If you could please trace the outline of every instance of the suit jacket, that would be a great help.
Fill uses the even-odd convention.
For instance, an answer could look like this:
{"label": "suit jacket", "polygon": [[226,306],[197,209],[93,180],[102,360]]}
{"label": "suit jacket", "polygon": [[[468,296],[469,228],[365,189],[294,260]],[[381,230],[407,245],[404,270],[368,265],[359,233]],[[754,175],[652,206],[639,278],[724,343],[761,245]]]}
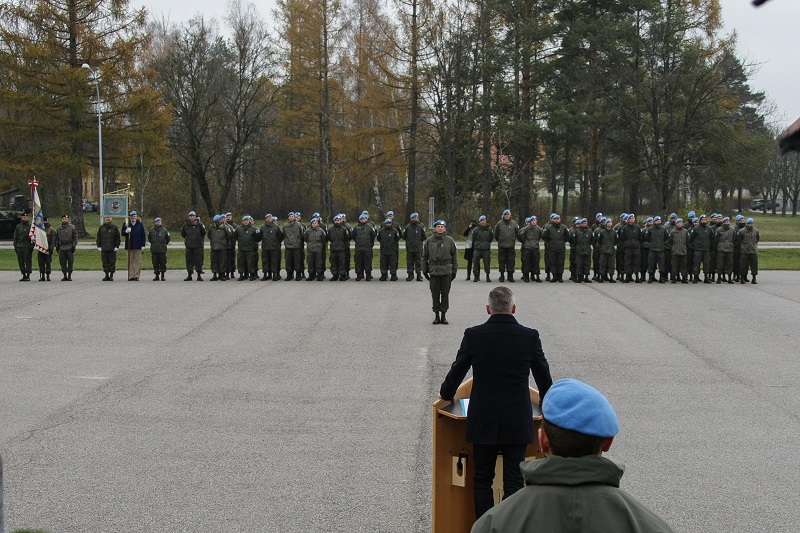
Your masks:
{"label": "suit jacket", "polygon": [[529,376],[532,371],[541,399],[553,383],[537,330],[521,326],[511,314],[494,314],[484,324],[466,329],[457,356],[440,388],[440,394],[443,399],[452,400],[458,387],[470,368],[473,367],[473,384],[467,417],[467,442],[487,445],[506,444],[526,444],[534,441],[534,430],[529,390]]}

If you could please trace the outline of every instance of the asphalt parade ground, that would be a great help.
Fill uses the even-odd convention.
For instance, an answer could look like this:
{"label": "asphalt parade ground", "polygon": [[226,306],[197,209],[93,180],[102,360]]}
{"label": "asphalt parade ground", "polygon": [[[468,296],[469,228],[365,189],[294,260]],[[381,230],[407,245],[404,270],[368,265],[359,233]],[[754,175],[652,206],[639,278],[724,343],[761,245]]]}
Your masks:
{"label": "asphalt parade ground", "polygon": [[[452,286],[449,326],[433,325],[427,283],[399,282],[182,282],[185,272],[169,271],[165,282],[152,282],[146,270],[140,282],[101,282],[102,272],[75,272],[73,282],[20,283],[16,272],[0,272],[0,450],[4,466],[6,530],[33,528],[53,532],[429,532],[431,528],[431,408],[466,327],[484,322],[487,291],[498,284],[465,282],[463,269]],[[800,532],[800,356],[800,273],[773,271],[758,276],[758,285],[585,284],[513,283],[520,322],[539,329],[554,379],[575,376],[605,392],[618,413],[622,429],[607,456],[627,466],[621,486],[661,515],[679,532]]]}

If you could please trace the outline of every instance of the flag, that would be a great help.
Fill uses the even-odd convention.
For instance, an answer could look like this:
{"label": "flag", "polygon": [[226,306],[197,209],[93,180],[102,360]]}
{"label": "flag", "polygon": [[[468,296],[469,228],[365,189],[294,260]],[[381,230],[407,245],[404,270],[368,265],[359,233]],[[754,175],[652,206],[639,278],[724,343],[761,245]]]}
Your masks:
{"label": "flag", "polygon": [[33,219],[29,236],[34,243],[34,248],[39,251],[46,253],[48,253],[48,240],[46,231],[44,225],[44,216],[43,218],[41,203],[38,194],[38,190],[35,184],[33,186]]}

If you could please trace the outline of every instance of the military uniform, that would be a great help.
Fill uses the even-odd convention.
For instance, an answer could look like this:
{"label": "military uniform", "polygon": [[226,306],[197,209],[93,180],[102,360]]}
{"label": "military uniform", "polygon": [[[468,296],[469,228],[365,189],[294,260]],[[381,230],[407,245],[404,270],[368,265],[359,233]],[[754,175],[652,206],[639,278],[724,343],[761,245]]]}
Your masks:
{"label": "military uniform", "polygon": [[688,231],[683,227],[676,227],[669,233],[668,240],[671,246],[671,253],[672,257],[671,262],[671,282],[676,283],[680,277],[681,283],[688,283],[687,275],[688,271]]}
{"label": "military uniform", "polygon": [[167,264],[167,256],[168,246],[171,240],[171,236],[167,228],[162,225],[154,225],[148,233],[148,241],[150,244],[151,260],[154,272],[154,281],[158,280],[165,281],[165,275]]}
{"label": "military uniform", "polygon": [[327,236],[325,231],[318,225],[313,224],[305,230],[303,239],[306,244],[306,253],[308,264],[308,281],[316,280],[321,281],[325,280],[324,270],[325,272],[324,252],[326,248],[326,244]]}
{"label": "military uniform", "polygon": [[566,255],[566,244],[569,239],[569,230],[561,223],[551,222],[544,231],[542,237],[547,246],[547,253],[549,257],[549,266],[552,277],[550,282],[563,282],[563,274]]}
{"label": "military uniform", "polygon": [[623,225],[619,231],[619,241],[620,245],[624,250],[624,268],[625,278],[622,282],[631,282],[635,273],[635,282],[640,283],[639,271],[641,259],[640,260],[641,253],[640,249],[641,243],[641,228],[629,217],[628,221]]}
{"label": "military uniform", "polygon": [[201,272],[203,267],[204,257],[204,241],[206,234],[206,228],[197,218],[193,221],[187,219],[184,223],[181,230],[181,235],[184,239],[185,243],[185,254],[186,268],[188,275],[185,281],[192,281],[192,277],[195,270],[197,271],[197,281],[202,281]]}
{"label": "military uniform", "polygon": [[[234,240],[232,227],[220,219],[216,219],[208,229],[208,235],[211,252],[211,266],[212,276],[211,281],[224,281],[229,279],[230,267],[228,266],[230,242]],[[220,215],[216,215],[215,219]]]}
{"label": "military uniform", "polygon": [[[239,250],[237,260],[239,275],[238,281],[248,279],[251,281],[258,279],[257,270],[257,260],[258,244],[261,238],[259,229],[252,223],[239,225],[234,231],[233,235]],[[247,221],[253,221],[248,215]]]}
{"label": "military uniform", "polygon": [[572,230],[570,237],[571,246],[575,253],[575,264],[574,281],[580,283],[580,282],[591,283],[589,279],[590,266],[592,250],[592,233],[589,227],[580,225]]}
{"label": "military uniform", "polygon": [[599,252],[599,282],[607,281],[611,283],[615,283],[614,275],[616,254],[617,236],[617,232],[611,227],[607,227],[599,230],[596,235],[595,241],[595,245]]}
{"label": "military uniform", "polygon": [[[434,323],[448,324],[445,315],[449,308],[449,294],[452,280],[457,276],[458,263],[457,248],[453,239],[447,235],[435,233],[425,241],[423,248],[422,268],[425,275],[430,281],[430,289],[432,297],[432,309],[436,316]],[[443,223],[438,220],[434,227]]]}
{"label": "military uniform", "polygon": [[22,221],[16,226],[13,237],[13,245],[17,256],[19,269],[22,275],[21,281],[30,281],[30,275],[32,272],[32,253],[34,245],[30,238],[31,225],[31,221]]}
{"label": "military uniform", "polygon": [[507,273],[509,282],[515,282],[513,275],[515,271],[516,251],[515,247],[518,233],[520,228],[516,221],[510,218],[506,219],[506,214],[511,215],[505,212],[503,217],[496,225],[494,229],[494,237],[498,245],[498,266],[500,274],[499,282],[504,282],[504,273]]}
{"label": "military uniform", "polygon": [[50,277],[52,266],[52,261],[55,239],[55,231],[49,222],[45,222],[44,226],[47,239],[47,251],[45,252],[37,250],[38,267],[39,269],[40,277],[39,281],[50,281]]}
{"label": "military uniform", "polygon": [[540,275],[540,247],[539,242],[542,238],[542,228],[535,224],[532,225],[528,224],[519,231],[519,239],[521,243],[522,267],[522,279],[527,282],[532,279],[537,282],[541,282]]}
{"label": "military uniform", "polygon": [[406,258],[407,276],[406,281],[412,281],[416,271],[416,279],[422,282],[422,271],[421,256],[424,243],[427,237],[424,225],[420,222],[412,219],[402,232],[402,236],[406,243]]}
{"label": "military uniform", "polygon": [[334,224],[327,233],[327,239],[330,244],[330,268],[332,277],[330,281],[347,281],[345,264],[346,252],[349,248],[350,244],[350,233],[346,227],[341,223],[341,219],[338,217],[334,219]]}
{"label": "military uniform", "polygon": [[649,276],[648,283],[655,281],[655,272],[658,267],[659,273],[659,283],[666,283],[667,273],[665,262],[665,252],[666,248],[667,234],[663,227],[659,224],[655,224],[646,230],[644,238],[648,245],[648,272]]}
{"label": "military uniform", "polygon": [[116,268],[116,255],[121,243],[121,236],[119,228],[112,222],[104,222],[98,229],[96,240],[96,246],[101,252],[101,257],[103,269],[105,276],[102,281],[112,281]]}
{"label": "military uniform", "polygon": [[701,218],[700,223],[692,228],[689,235],[689,242],[690,246],[693,250],[692,271],[694,277],[693,282],[698,283],[700,270],[702,264],[704,276],[704,283],[712,283],[709,277],[710,269],[711,243],[713,231]]}
{"label": "military uniform", "polygon": [[483,225],[479,224],[472,232],[473,258],[473,281],[477,283],[480,279],[481,260],[483,263],[483,267],[487,282],[490,282],[491,247],[491,243],[494,238],[494,232],[488,224]]}
{"label": "military uniform", "polygon": [[261,228],[262,268],[263,274],[262,281],[271,280],[277,281],[281,279],[280,271],[281,267],[281,243],[284,239],[284,235],[282,230],[276,222],[272,221],[264,224]]}
{"label": "military uniform", "polygon": [[78,235],[75,226],[67,222],[63,221],[56,231],[55,248],[59,254],[59,258],[61,269],[63,276],[61,281],[71,281],[71,275],[73,271],[74,263],[74,252],[78,242]]}
{"label": "military uniform", "polygon": [[373,225],[362,217],[359,222],[353,229],[351,234],[355,249],[355,260],[356,282],[365,278],[367,282],[373,279],[371,272],[372,272],[373,249],[377,233]]}
{"label": "military uniform", "polygon": [[752,226],[752,219],[747,219],[748,221],[745,227],[737,232],[735,238],[738,242],[740,246],[740,283],[744,284],[747,280],[748,267],[752,275],[752,284],[756,284],[756,277],[758,273],[758,243],[760,240],[760,231]]}
{"label": "military uniform", "polygon": [[304,269],[302,264],[303,236],[304,231],[302,225],[295,220],[289,220],[282,229],[284,236],[285,258],[285,267],[287,275],[286,280],[289,281],[295,278],[295,274],[298,280],[302,279],[302,273]]}
{"label": "military uniform", "polygon": [[733,267],[733,255],[735,230],[729,225],[723,222],[716,230],[715,235],[717,254],[716,267],[717,265],[717,283],[719,284],[727,278],[727,283],[733,283],[732,275]]}
{"label": "military uniform", "polygon": [[385,223],[378,232],[377,239],[380,244],[380,266],[381,274],[380,281],[386,281],[389,273],[391,273],[391,281],[397,281],[398,255],[398,243],[400,239],[400,231],[394,227],[394,223]]}

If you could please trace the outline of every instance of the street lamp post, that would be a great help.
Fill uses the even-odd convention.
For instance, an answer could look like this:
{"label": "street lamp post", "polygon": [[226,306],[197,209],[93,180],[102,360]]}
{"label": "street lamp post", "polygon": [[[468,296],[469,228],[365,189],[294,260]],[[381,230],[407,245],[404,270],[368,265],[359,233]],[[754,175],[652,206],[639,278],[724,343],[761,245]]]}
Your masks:
{"label": "street lamp post", "polygon": [[103,165],[102,137],[101,105],[99,87],[99,81],[100,73],[94,69],[88,64],[84,63],[81,68],[88,69],[92,75],[92,81],[94,84],[96,89],[98,124],[98,143],[99,165],[99,203],[100,223],[103,224],[104,198]]}

